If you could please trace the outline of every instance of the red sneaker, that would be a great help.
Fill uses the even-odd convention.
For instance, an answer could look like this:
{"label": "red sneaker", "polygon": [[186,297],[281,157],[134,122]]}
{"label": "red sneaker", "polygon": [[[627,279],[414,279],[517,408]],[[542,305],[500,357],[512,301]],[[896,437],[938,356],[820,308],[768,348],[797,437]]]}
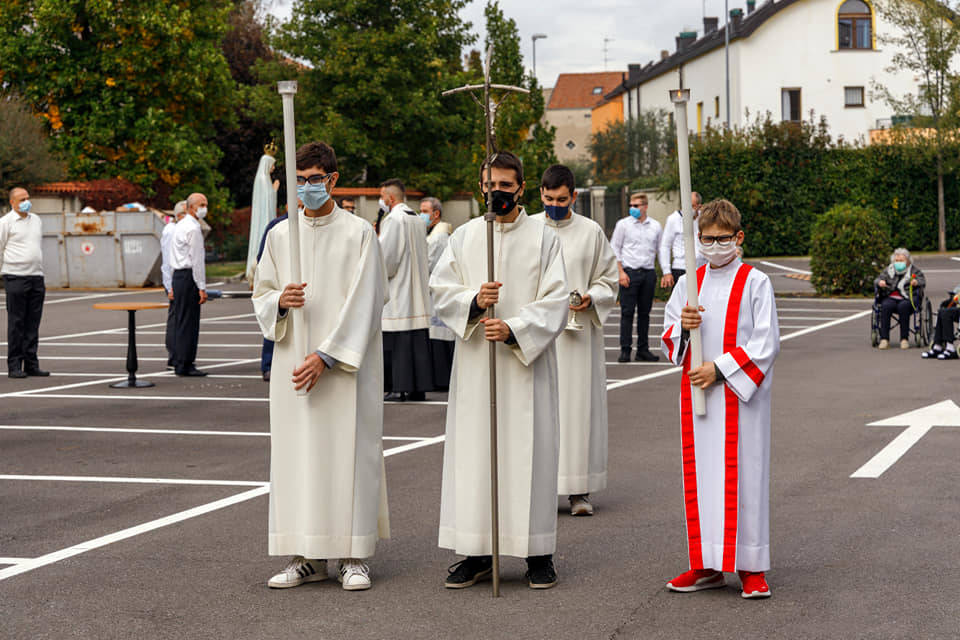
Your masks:
{"label": "red sneaker", "polygon": [[678,576],[666,584],[668,589],[677,592],[692,592],[709,589],[721,588],[725,586],[725,581],[722,573],[711,569],[704,569],[700,570],[690,570]]}
{"label": "red sneaker", "polygon": [[763,572],[756,572],[738,571],[742,584],[742,597],[747,599],[758,598],[767,598],[772,595]]}

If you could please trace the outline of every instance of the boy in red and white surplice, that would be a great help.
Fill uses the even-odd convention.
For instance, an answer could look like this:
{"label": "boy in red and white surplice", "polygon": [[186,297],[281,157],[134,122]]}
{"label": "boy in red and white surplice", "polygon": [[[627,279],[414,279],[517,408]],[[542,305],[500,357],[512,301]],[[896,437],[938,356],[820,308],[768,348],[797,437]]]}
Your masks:
{"label": "boy in red and white surplice", "polygon": [[[766,274],[741,262],[737,252],[744,239],[739,212],[731,202],[721,199],[704,205],[699,220],[699,248],[710,263],[696,270],[700,308],[687,306],[685,276],[678,282],[665,309],[662,349],[670,360],[683,367],[680,402],[684,501],[690,570],[666,583],[671,591],[686,592],[725,587],[723,572],[739,572],[743,598],[763,598],[771,595],[763,573],[769,569],[769,508],[771,391],[773,364],[779,350],[779,330],[773,288]],[[700,326],[704,366],[691,370],[688,350],[689,330]],[[706,416],[694,415],[691,397],[691,383],[705,390]]]}

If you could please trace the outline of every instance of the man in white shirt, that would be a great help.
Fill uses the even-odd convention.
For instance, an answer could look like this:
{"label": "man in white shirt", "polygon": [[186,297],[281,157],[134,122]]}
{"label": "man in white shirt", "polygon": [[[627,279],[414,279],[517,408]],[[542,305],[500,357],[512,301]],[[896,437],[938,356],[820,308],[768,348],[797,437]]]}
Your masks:
{"label": "man in white shirt", "polygon": [[638,192],[631,195],[630,200],[629,215],[618,221],[611,239],[612,248],[617,258],[619,271],[621,317],[620,322],[620,355],[617,362],[624,363],[629,362],[632,345],[632,325],[635,311],[637,314],[637,343],[636,361],[657,362],[658,356],[650,352],[648,342],[649,316],[653,301],[656,286],[655,265],[662,229],[658,222],[647,216],[648,199],[646,195]]}
{"label": "man in white shirt", "polygon": [[[682,274],[686,273],[682,210],[677,210],[668,216],[664,226],[659,247],[659,261],[662,275],[661,282],[661,288],[671,289]],[[698,235],[697,221],[701,206],[701,196],[696,192],[691,193],[691,207],[693,211],[694,225],[694,238]],[[697,250],[697,265],[701,266],[705,261]]]}
{"label": "man in white shirt", "polygon": [[200,307],[207,300],[205,276],[205,256],[203,235],[199,221],[206,216],[208,203],[205,194],[193,193],[187,199],[186,215],[176,224],[171,250],[172,284],[175,323],[174,354],[174,365],[177,376],[198,377],[207,375],[195,367],[195,362],[199,335]]}
{"label": "man in white shirt", "polygon": [[39,331],[45,294],[42,261],[42,224],[38,215],[30,213],[31,204],[27,190],[17,187],[10,191],[11,211],[0,219],[0,270],[4,283],[8,321],[8,374],[10,378],[22,379],[31,376],[49,376],[49,372],[40,369],[37,355]]}
{"label": "man in white shirt", "polygon": [[383,309],[382,320],[384,358],[384,379],[385,401],[421,401],[425,399],[425,392],[434,390],[429,331],[432,305],[430,300],[428,254],[425,226],[418,214],[404,203],[405,187],[399,179],[389,179],[381,185],[380,196],[390,211],[380,224],[379,240],[387,273],[389,298]]}
{"label": "man in white shirt", "polygon": [[[456,334],[441,322],[434,308],[429,331],[432,356],[434,387],[439,391],[448,391],[452,367]],[[432,274],[448,244],[453,228],[449,223],[442,220],[442,203],[435,197],[427,197],[420,201],[420,216],[427,228],[428,262],[429,269]]]}
{"label": "man in white shirt", "polygon": [[168,354],[167,369],[174,369],[175,319],[173,302],[174,298],[172,283],[173,270],[171,262],[173,238],[177,223],[186,213],[186,200],[175,203],[174,216],[172,220],[166,224],[161,235],[160,243],[161,249],[161,267],[162,283],[169,301],[165,337],[165,346]]}

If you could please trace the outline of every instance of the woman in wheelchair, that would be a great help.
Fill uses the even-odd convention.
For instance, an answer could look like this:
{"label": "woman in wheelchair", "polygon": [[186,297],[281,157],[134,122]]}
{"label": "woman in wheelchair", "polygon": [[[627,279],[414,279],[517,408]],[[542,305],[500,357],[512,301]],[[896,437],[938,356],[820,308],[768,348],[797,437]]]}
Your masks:
{"label": "woman in wheelchair", "polygon": [[933,343],[930,349],[922,353],[921,357],[925,359],[946,360],[958,359],[958,354],[954,344],[955,336],[954,324],[960,317],[960,284],[952,290],[952,295],[942,302],[939,309],[933,337]]}
{"label": "woman in wheelchair", "polygon": [[909,339],[910,319],[915,309],[920,309],[923,298],[922,291],[925,285],[925,277],[920,269],[912,265],[910,253],[906,248],[896,248],[891,257],[891,263],[875,280],[877,300],[880,306],[879,349],[888,349],[892,316],[895,311],[899,315],[900,349],[909,349]]}

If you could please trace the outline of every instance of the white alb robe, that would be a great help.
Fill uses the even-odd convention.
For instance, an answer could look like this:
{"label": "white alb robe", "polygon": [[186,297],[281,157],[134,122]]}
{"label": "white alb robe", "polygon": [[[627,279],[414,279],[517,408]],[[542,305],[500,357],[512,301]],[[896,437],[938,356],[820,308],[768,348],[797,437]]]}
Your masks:
{"label": "white alb robe", "polygon": [[555,221],[541,213],[535,216],[557,231],[561,241],[564,264],[569,288],[590,296],[592,304],[588,309],[577,313],[577,320],[583,330],[566,330],[557,338],[557,352],[559,379],[560,448],[558,495],[576,495],[590,493],[604,489],[607,483],[608,423],[605,356],[603,325],[611,310],[615,307],[618,288],[618,271],[616,257],[601,227],[589,218],[573,213],[568,219]]}
{"label": "white alb robe", "polygon": [[[378,539],[390,537],[382,447],[383,408],[382,399],[383,380],[381,315],[385,299],[386,281],[379,243],[372,226],[336,206],[331,214],[317,218],[299,217],[303,282],[307,282],[303,327],[297,324],[298,314],[288,313],[281,319],[278,304],[282,289],[292,281],[289,254],[289,219],[278,223],[267,236],[265,249],[256,271],[253,303],[264,338],[276,341],[270,384],[271,482],[269,513],[269,554],[274,555],[299,555],[316,559],[371,557]],[[305,329],[309,352],[320,350],[338,363],[325,372],[307,396],[298,395],[291,380],[293,371],[309,355],[294,352],[295,334]]]}
{"label": "white alb robe", "polygon": [[[558,450],[558,388],[555,341],[567,323],[569,287],[566,282],[559,237],[541,221],[529,218],[522,210],[513,224],[494,223],[495,280],[503,283],[495,314],[509,325],[516,339],[516,345],[497,344],[497,397],[500,506],[500,552],[506,556],[525,557],[552,554],[556,545]],[[447,413],[439,535],[439,546],[464,555],[489,555],[492,551],[490,492],[490,447],[488,343],[479,317],[469,320],[471,303],[487,279],[486,222],[477,218],[456,229],[430,281],[440,319],[457,334]]]}
{"label": "white alb robe", "polygon": [[[431,275],[449,243],[449,238],[454,228],[448,222],[438,221],[434,226],[427,237],[428,251],[428,264]],[[432,340],[455,341],[455,334],[440,321],[435,309],[431,320],[429,333]]]}
{"label": "white alb robe", "polygon": [[379,239],[387,274],[389,299],[384,307],[382,317],[382,330],[389,332],[409,331],[429,328],[432,308],[429,292],[429,277],[428,254],[425,225],[419,215],[411,214],[412,209],[399,202],[381,222]]}
{"label": "white alb robe", "polygon": [[698,269],[699,303],[703,306],[701,331],[704,362],[715,362],[726,380],[705,390],[706,416],[695,416],[692,407],[689,377],[688,342],[681,336],[680,313],[686,302],[686,274],[680,278],[666,307],[662,348],[669,359],[684,368],[681,385],[681,427],[683,480],[689,557],[691,569],[766,571],[770,568],[769,539],[769,507],[771,390],[774,361],[779,351],[779,329],[773,288],[767,276],[736,259],[718,270],[707,266]]}

